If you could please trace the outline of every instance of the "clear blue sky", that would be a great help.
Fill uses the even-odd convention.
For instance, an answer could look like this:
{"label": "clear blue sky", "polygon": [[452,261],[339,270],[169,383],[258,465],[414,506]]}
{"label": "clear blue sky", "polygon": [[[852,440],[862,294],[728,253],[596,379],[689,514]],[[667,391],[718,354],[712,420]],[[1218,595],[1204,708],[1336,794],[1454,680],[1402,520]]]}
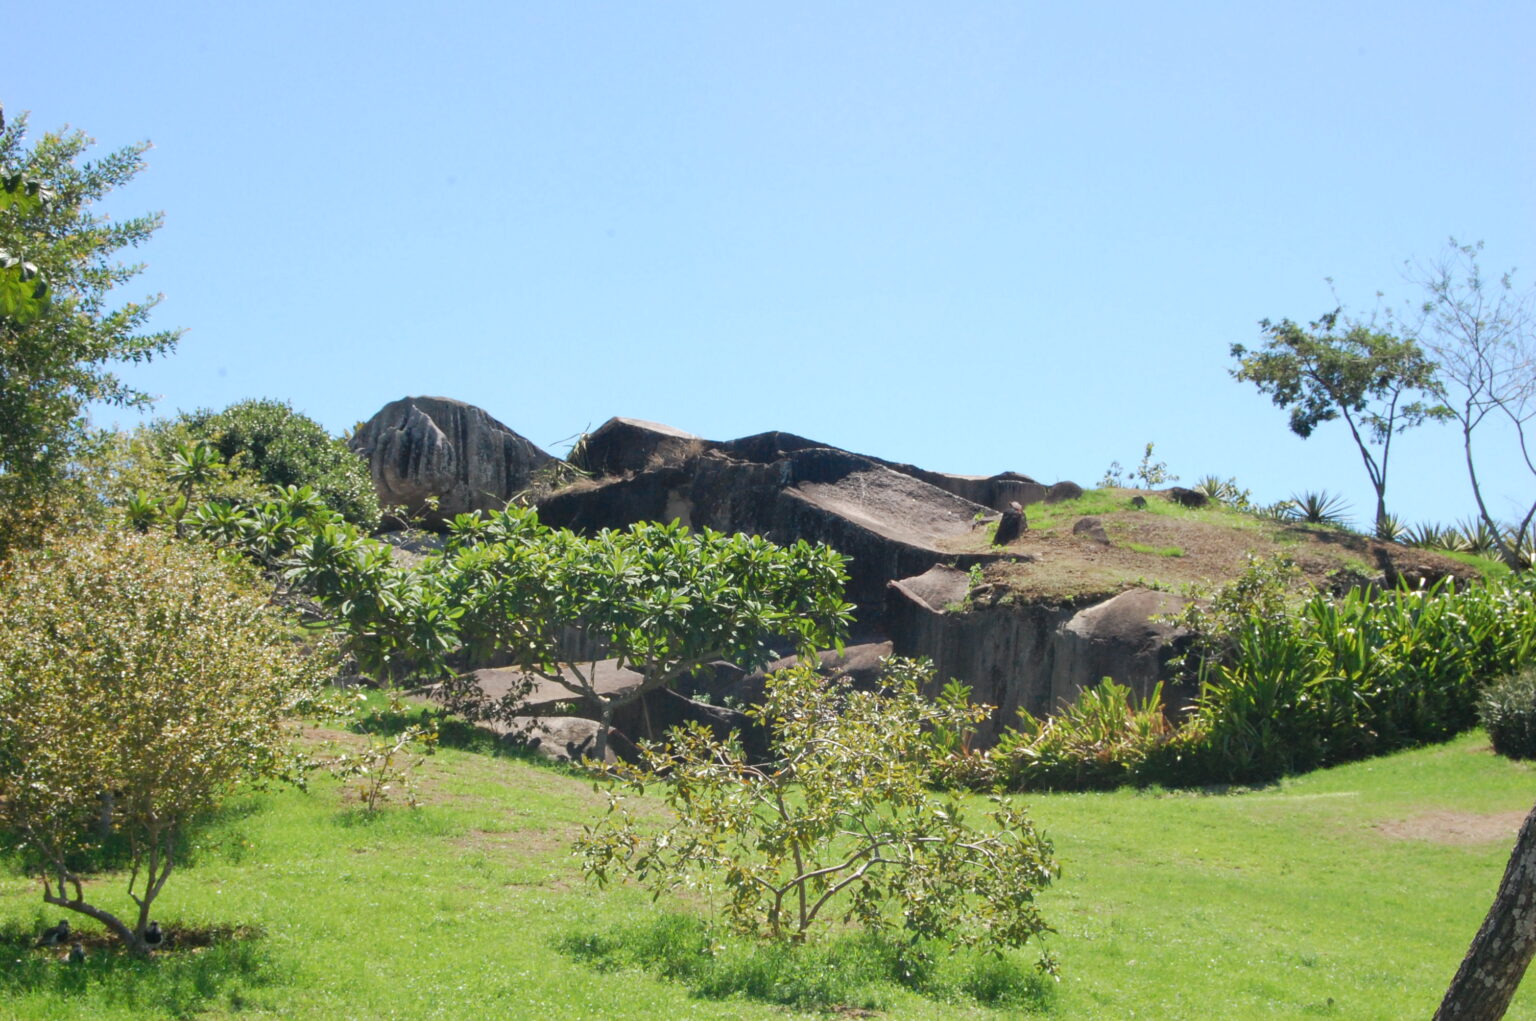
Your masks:
{"label": "clear blue sky", "polygon": [[[1333,306],[1327,276],[1347,303],[1369,310],[1379,289],[1401,297],[1403,260],[1434,256],[1449,237],[1486,240],[1485,267],[1536,270],[1536,6],[1526,1],[1446,3],[714,3],[27,3],[10,13],[0,91],[8,116],[30,109],[33,133],[71,123],[110,147],[150,138],[150,166],[112,208],[167,212],[137,289],[166,293],[155,324],[188,328],[178,353],[130,374],[170,412],[257,396],[282,397],[337,432],[408,393],[469,400],[544,446],[617,414],[652,419],[720,440],[774,428],[937,469],[1095,482],[1112,459],[1133,463],[1148,440],[1181,476],[1234,475],[1265,501],[1321,487],[1348,494],[1362,520],[1371,510],[1366,478],[1341,423],[1299,441],[1265,397],[1227,377],[1229,344],[1257,342],[1259,318],[1310,319]],[[1410,520],[1459,518],[1472,510],[1452,432],[1410,432],[1395,452],[1389,499]],[[1532,478],[1509,463],[1494,486],[1501,511],[1536,495]]]}

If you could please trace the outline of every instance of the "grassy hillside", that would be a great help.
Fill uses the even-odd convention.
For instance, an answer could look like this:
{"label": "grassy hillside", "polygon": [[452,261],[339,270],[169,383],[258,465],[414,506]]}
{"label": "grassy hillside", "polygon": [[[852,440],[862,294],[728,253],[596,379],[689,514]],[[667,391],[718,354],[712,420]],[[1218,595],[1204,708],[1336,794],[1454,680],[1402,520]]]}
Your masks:
{"label": "grassy hillside", "polygon": [[[571,840],[604,804],[587,781],[549,766],[462,748],[442,750],[423,767],[424,807],[364,816],[333,782],[244,798],[199,833],[156,909],[186,943],[196,930],[237,929],[205,948],[180,947],[142,964],[95,945],[85,965],[70,965],[29,942],[58,913],[43,909],[36,886],[7,868],[0,880],[0,1016],[20,1018],[264,1017],[305,1018],[444,1017],[777,1018],[809,1016],[759,1000],[698,997],[686,986],[631,967],[602,970],[566,949],[667,908],[708,913],[707,901],[656,906],[633,888],[596,890],[584,884],[569,851]],[[1321,772],[1253,791],[1214,795],[1156,792],[1033,796],[1033,815],[1055,841],[1065,874],[1043,898],[1063,979],[1044,993],[1003,1009],[925,999],[892,984],[864,991],[861,1002],[892,1018],[1008,1017],[1034,1011],[1053,1018],[1347,1017],[1385,1019],[1429,1015],[1486,909],[1536,782],[1536,768],[1496,758],[1478,732],[1446,744]],[[1536,989],[1517,996],[1511,1018],[1536,1018]],[[112,877],[99,885],[107,898],[122,884]]]}
{"label": "grassy hillside", "polygon": [[[993,566],[986,577],[1025,598],[1073,601],[1112,594],[1131,586],[1150,585],[1176,590],[1186,586],[1214,586],[1235,578],[1246,566],[1246,555],[1284,554],[1293,560],[1312,584],[1326,588],[1339,572],[1361,578],[1381,576],[1385,557],[1398,569],[1491,576],[1508,573],[1504,566],[1488,558],[1432,552],[1380,541],[1334,526],[1270,520],[1219,505],[1189,510],[1150,490],[1110,489],[1091,490],[1078,499],[1026,507],[1028,530],[1000,551],[1018,556],[1020,562]],[[993,551],[987,531],[980,529],[954,545],[955,552]],[[1074,525],[1088,516],[1099,519],[1109,544],[1073,532]],[[1131,502],[1140,495],[1147,503],[1142,509]]]}

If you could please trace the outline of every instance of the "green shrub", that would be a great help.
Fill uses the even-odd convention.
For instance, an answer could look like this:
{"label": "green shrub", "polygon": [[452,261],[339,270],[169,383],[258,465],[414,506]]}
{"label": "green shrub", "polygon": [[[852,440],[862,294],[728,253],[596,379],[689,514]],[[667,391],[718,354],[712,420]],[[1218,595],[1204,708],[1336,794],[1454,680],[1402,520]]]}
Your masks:
{"label": "green shrub", "polygon": [[[11,560],[0,579],[0,825],[17,842],[25,868],[40,880],[46,903],[95,917],[133,950],[142,952],[152,903],[175,866],[178,836],[189,821],[214,808],[236,784],[281,776],[289,769],[285,722],[311,702],[323,662],[305,657],[286,623],[229,565],[202,549],[154,533],[74,535]],[[94,885],[87,903],[84,871],[94,849],[108,839],[128,844],[127,912]]]}
{"label": "green shrub", "polygon": [[1014,789],[1065,790],[1106,789],[1144,780],[1149,759],[1157,758],[1163,746],[1175,737],[1176,731],[1164,712],[1160,683],[1148,697],[1138,702],[1129,688],[1106,678],[1097,686],[1080,691],[1077,700],[1054,716],[1040,721],[1025,711],[1020,729],[1004,735],[994,752],[993,761],[1004,782]]}
{"label": "green shrub", "polygon": [[[117,438],[118,474],[113,490],[114,503],[125,504],[140,490],[152,496],[178,490],[192,503],[209,500],[243,504],[260,502],[287,488],[309,487],[325,506],[367,531],[378,525],[380,509],[366,462],[314,420],[294,410],[288,403],[274,400],[246,400],[218,412],[204,408],[149,425]],[[215,456],[204,472],[188,473],[188,457],[202,446]]]}
{"label": "green shrub", "polygon": [[1536,669],[1526,668],[1518,672],[1501,678],[1485,688],[1478,704],[1480,721],[1489,734],[1494,749],[1501,755],[1514,759],[1536,759]]}
{"label": "green shrub", "polygon": [[1000,954],[976,950],[953,952],[951,947],[933,942],[915,942],[899,934],[843,933],[803,944],[763,944],[732,933],[694,916],[668,913],[601,932],[566,936],[557,944],[564,953],[602,972],[635,967],[687,985],[699,996],[711,999],[748,998],[806,1010],[848,1012],[891,1010],[893,994],[901,987],[932,999],[1043,1010],[1055,995],[1054,983],[1018,954]]}
{"label": "green shrub", "polygon": [[[806,665],[770,675],[763,704],[747,714],[773,732],[773,761],[760,766],[747,761],[738,741],[723,742],[699,724],[675,728],[669,746],[645,748],[645,768],[621,765],[616,771],[634,792],[656,787],[676,816],[666,829],[642,828],[617,792],[610,792],[611,811],[603,821],[586,828],[578,846],[587,876],[600,883],[631,874],[658,895],[688,883],[723,883],[726,913],[733,930],[771,943],[800,943],[838,917],[873,933],[899,932],[911,938],[995,950],[1020,947],[1050,930],[1035,907],[1035,895],[1057,872],[1050,845],[1035,829],[1022,808],[1003,798],[994,798],[984,823],[973,823],[960,800],[935,796],[927,787],[937,752],[924,733],[926,728],[953,729],[982,718],[988,710],[930,703],[918,691],[933,678],[930,664],[894,659],[886,667],[884,693],[854,691],[846,682],[830,682]],[[1042,952],[1040,967],[1054,967]]]}

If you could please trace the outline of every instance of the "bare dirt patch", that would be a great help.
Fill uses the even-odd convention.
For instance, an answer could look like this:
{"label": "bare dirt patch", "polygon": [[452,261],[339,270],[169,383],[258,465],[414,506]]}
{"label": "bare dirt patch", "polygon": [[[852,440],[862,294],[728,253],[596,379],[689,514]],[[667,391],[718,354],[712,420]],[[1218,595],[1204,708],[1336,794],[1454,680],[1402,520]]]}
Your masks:
{"label": "bare dirt patch", "polygon": [[1485,814],[1448,811],[1434,811],[1399,820],[1378,823],[1374,829],[1392,839],[1415,840],[1441,844],[1464,845],[1513,841],[1526,817],[1528,812],[1518,811]]}

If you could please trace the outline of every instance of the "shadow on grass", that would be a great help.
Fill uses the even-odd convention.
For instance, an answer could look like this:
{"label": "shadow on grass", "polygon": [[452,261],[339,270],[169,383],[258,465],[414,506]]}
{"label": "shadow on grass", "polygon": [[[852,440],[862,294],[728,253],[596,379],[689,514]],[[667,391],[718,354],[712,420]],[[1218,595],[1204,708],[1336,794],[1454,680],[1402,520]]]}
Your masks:
{"label": "shadow on grass", "polygon": [[351,722],[349,729],[358,733],[383,736],[396,736],[410,726],[425,723],[435,724],[438,732],[437,746],[478,754],[523,761],[533,764],[547,765],[550,761],[533,750],[506,739],[488,727],[469,722],[440,709],[420,707],[405,710],[375,709],[361,713]]}
{"label": "shadow on grass", "polygon": [[149,958],[133,957],[111,935],[88,931],[78,934],[86,954],[84,961],[70,962],[68,947],[34,948],[42,923],[41,916],[34,928],[13,921],[0,928],[0,1002],[57,998],[128,1008],[139,1016],[190,1017],[220,1003],[238,1010],[244,1005],[246,990],[276,983],[281,971],[262,945],[260,931],[247,927],[166,925],[171,941]]}
{"label": "shadow on grass", "polygon": [[558,950],[602,972],[634,967],[686,985],[695,995],[713,1000],[739,996],[805,1010],[887,1010],[901,988],[938,1001],[973,1003],[1035,1014],[1051,1010],[1056,994],[1054,981],[1040,973],[1024,955],[960,951],[953,954],[939,944],[920,945],[877,934],[850,934],[800,945],[755,942],[726,934],[694,916],[666,914],[649,921],[634,923],[597,933],[566,935],[556,943]]}

